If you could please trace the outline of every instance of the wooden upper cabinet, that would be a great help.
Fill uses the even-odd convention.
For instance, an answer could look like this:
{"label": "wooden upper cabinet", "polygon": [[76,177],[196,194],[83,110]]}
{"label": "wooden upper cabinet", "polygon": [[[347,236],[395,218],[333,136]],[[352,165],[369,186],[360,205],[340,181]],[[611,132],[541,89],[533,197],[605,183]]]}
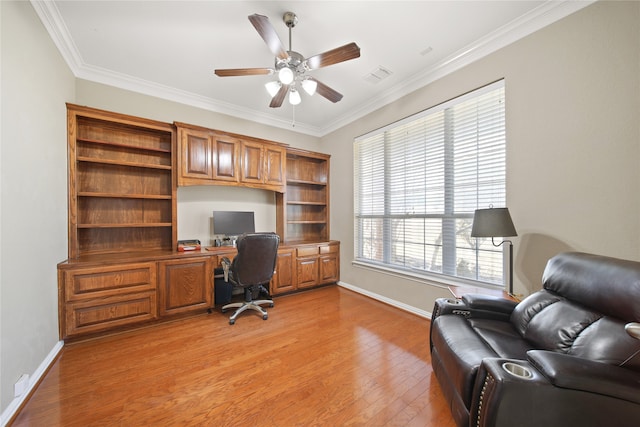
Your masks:
{"label": "wooden upper cabinet", "polygon": [[178,139],[180,146],[178,164],[179,168],[178,181],[178,186],[195,185],[229,185],[261,188],[283,193],[285,186],[286,160],[286,146],[278,143],[227,133],[183,123],[175,123],[178,130]]}
{"label": "wooden upper cabinet", "polygon": [[188,132],[180,129],[178,133],[178,137],[180,142],[180,151],[181,155],[180,164],[180,178],[205,179],[213,179],[212,150],[209,134],[205,132],[201,132],[193,130]]}
{"label": "wooden upper cabinet", "polygon": [[276,146],[265,146],[265,162],[264,181],[266,184],[283,186],[286,184],[286,180],[285,176],[286,172],[285,168],[286,162],[286,150],[284,147]]}
{"label": "wooden upper cabinet", "polygon": [[247,183],[263,184],[264,180],[264,144],[247,141],[242,141],[241,147],[242,155],[241,181]]}
{"label": "wooden upper cabinet", "polygon": [[212,137],[212,152],[213,174],[213,179],[232,182],[238,182],[238,150],[239,142],[237,139],[229,137],[225,135],[214,134]]}

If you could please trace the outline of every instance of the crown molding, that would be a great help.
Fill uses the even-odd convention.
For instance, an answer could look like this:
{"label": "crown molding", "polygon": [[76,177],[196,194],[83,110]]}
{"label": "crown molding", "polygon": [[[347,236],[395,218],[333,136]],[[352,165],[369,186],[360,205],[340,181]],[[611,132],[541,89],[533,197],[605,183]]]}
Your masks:
{"label": "crown molding", "polygon": [[317,137],[322,137],[362,117],[484,57],[569,15],[595,2],[597,0],[571,1],[548,1],[537,8],[507,24],[412,77],[374,97],[356,109],[323,127],[317,127],[302,123],[294,123],[272,115],[223,102],[211,98],[86,64],[82,58],[54,1],[31,0],[32,5],[50,36],[74,75],[78,78],[127,90],[267,125]]}
{"label": "crown molding", "polygon": [[579,1],[548,1],[524,15],[518,18],[424,70],[372,98],[348,115],[344,115],[338,120],[323,128],[321,132],[325,135],[343,127],[425,86],[533,33],[597,1],[598,0],[581,0]]}

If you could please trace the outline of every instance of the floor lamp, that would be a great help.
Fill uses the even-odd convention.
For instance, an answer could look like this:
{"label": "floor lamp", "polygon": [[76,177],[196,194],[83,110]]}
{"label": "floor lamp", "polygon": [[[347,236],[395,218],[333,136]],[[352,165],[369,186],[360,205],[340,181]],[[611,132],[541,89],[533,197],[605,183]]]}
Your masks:
{"label": "floor lamp", "polygon": [[508,208],[490,208],[486,209],[479,209],[475,211],[471,233],[471,237],[491,237],[492,244],[497,247],[501,246],[506,241],[509,245],[509,294],[513,296],[513,243],[509,240],[504,240],[498,244],[495,244],[494,237],[505,237],[518,236],[509,213]]}

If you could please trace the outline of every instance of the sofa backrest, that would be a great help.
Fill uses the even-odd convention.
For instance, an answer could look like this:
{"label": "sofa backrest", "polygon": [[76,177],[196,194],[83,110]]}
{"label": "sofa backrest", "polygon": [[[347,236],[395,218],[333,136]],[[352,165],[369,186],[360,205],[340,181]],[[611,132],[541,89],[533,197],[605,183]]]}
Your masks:
{"label": "sofa backrest", "polygon": [[615,317],[627,322],[640,322],[640,262],[629,261],[614,258],[575,252],[561,253],[549,260],[543,274],[543,287],[579,304],[583,305],[606,315]]}
{"label": "sofa backrest", "polygon": [[548,263],[543,276],[544,289],[528,297],[516,306],[511,317],[511,322],[520,335],[536,348],[559,352],[616,365],[622,365],[640,372],[640,341],[630,337],[623,328],[626,323],[640,320],[640,263],[580,253],[565,253],[552,258]]}

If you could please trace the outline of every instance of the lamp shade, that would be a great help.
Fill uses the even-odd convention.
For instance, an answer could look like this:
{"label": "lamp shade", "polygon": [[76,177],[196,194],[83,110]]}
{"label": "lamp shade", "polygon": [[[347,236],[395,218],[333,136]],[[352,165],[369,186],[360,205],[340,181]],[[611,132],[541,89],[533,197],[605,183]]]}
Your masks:
{"label": "lamp shade", "polygon": [[501,237],[518,236],[508,210],[508,208],[489,208],[487,209],[479,209],[475,211],[474,216],[471,234],[471,237]]}

